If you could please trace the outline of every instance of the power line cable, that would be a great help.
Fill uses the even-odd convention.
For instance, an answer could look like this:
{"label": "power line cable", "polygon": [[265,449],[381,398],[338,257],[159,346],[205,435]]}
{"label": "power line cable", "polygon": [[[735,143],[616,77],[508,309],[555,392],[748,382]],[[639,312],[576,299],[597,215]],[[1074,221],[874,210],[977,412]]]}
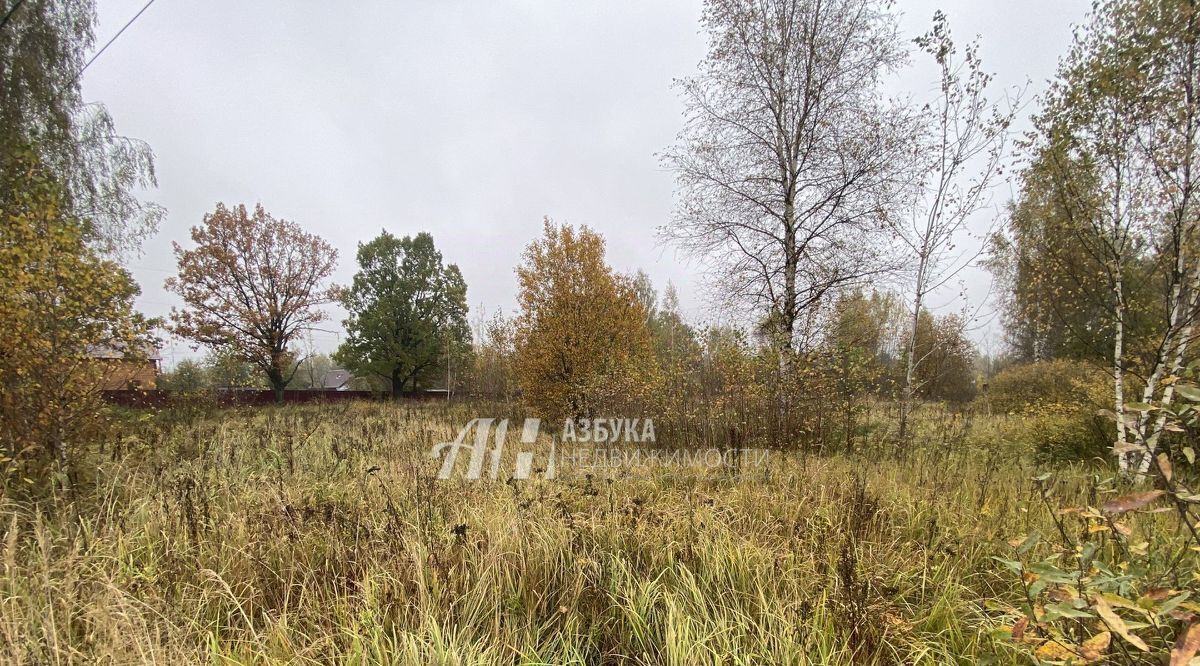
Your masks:
{"label": "power line cable", "polygon": [[72,81],[75,84],[89,66],[127,30],[156,0],[149,0],[114,36],[89,59],[76,75]]}

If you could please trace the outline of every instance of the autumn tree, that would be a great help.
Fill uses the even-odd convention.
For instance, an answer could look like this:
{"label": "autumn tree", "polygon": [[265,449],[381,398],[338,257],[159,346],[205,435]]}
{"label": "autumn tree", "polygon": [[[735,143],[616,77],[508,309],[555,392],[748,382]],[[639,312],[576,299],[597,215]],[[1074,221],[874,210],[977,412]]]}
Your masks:
{"label": "autumn tree", "polygon": [[[914,209],[908,219],[894,218],[894,228],[909,257],[906,279],[910,318],[900,402],[899,438],[905,440],[921,363],[941,352],[918,353],[922,333],[921,320],[930,295],[950,283],[982,253],[985,247],[964,245],[968,222],[987,202],[990,191],[999,173],[1008,130],[1017,110],[1013,99],[1004,107],[987,98],[990,76],[982,69],[977,42],[968,43],[961,51],[954,41],[945,15],[938,11],[934,16],[932,29],[915,40],[919,48],[934,59],[940,73],[938,98],[925,107],[927,122],[917,144],[919,183]],[[942,319],[943,324],[954,322],[966,324],[965,319]]]}
{"label": "autumn tree", "polygon": [[[1118,74],[1127,75],[1130,66],[1146,76],[1144,94],[1152,113],[1142,118],[1137,146],[1148,166],[1153,194],[1151,242],[1166,279],[1160,282],[1165,311],[1159,332],[1142,376],[1146,378],[1139,403],[1159,405],[1160,409],[1152,413],[1127,406],[1117,414],[1134,417],[1130,463],[1140,477],[1153,468],[1161,481],[1179,497],[1192,493],[1175,481],[1160,449],[1160,437],[1169,421],[1166,413],[1179,398],[1175,384],[1192,358],[1197,356],[1195,346],[1200,313],[1200,96],[1200,13],[1194,0],[1161,0],[1143,3],[1115,3],[1113,9],[1117,25],[1125,27],[1133,55]],[[1194,514],[1183,513],[1184,519],[1194,521]]]}
{"label": "autumn tree", "polygon": [[1036,158],[1021,174],[1017,199],[1009,204],[1004,227],[992,237],[987,265],[997,283],[1006,341],[1015,360],[1024,364],[1057,359],[1092,359],[1103,362],[1111,356],[1111,332],[1107,310],[1109,299],[1103,266],[1090,251],[1079,252],[1081,244],[1092,245],[1094,239],[1078,236],[1084,230],[1073,223],[1060,205],[1062,198],[1053,179],[1045,177],[1043,167]]}
{"label": "autumn tree", "polygon": [[654,364],[646,312],[631,279],[616,273],[606,264],[604,238],[585,226],[577,229],[545,220],[542,236],[526,248],[521,265],[517,266],[519,311],[515,324],[516,367],[524,400],[546,416],[587,417],[642,388],[638,380]]}
{"label": "autumn tree", "polygon": [[[970,401],[975,395],[976,351],[973,344],[965,334],[965,327],[959,314],[936,316],[927,310],[923,310],[916,324],[916,344],[911,343],[912,331],[905,331],[905,343],[921,360],[911,381],[915,398],[961,403]],[[908,376],[903,376],[902,381],[908,381]]]}
{"label": "autumn tree", "polygon": [[686,124],[675,146],[666,152],[663,163],[676,173],[679,195],[676,213],[662,235],[708,263],[721,291],[742,305],[756,308],[774,347],[791,351],[802,314],[845,285],[859,282],[883,269],[883,224],[887,210],[910,183],[907,171],[913,128],[908,114],[885,103],[878,88],[881,75],[906,61],[894,16],[884,0],[708,0],[701,23],[709,38],[709,49],[698,74],[678,83],[686,106]]}
{"label": "autumn tree", "polygon": [[902,357],[904,305],[899,294],[887,291],[873,291],[867,294],[860,288],[841,293],[834,303],[822,347],[833,354],[837,361],[840,385],[849,393],[864,393],[887,394],[892,390],[895,370]]}
{"label": "autumn tree", "polygon": [[1122,308],[1121,329],[1123,356],[1142,357],[1147,353],[1157,323],[1164,318],[1155,275],[1158,269],[1143,239],[1130,246],[1117,264],[1112,249],[1111,226],[1099,224],[1098,211],[1082,216],[1079,212],[1097,207],[1100,197],[1093,170],[1081,162],[1068,166],[1067,158],[1043,149],[1020,174],[1018,198],[1009,205],[1004,228],[993,237],[987,264],[998,284],[1005,333],[1012,357],[1022,363],[1071,358],[1111,365],[1116,327],[1114,288],[1119,281],[1126,306]]}
{"label": "autumn tree", "polygon": [[471,394],[481,397],[503,401],[507,405],[511,405],[518,392],[518,387],[515,367],[515,333],[512,319],[497,311],[487,318],[482,318],[477,322],[470,371],[465,387]]}
{"label": "autumn tree", "polygon": [[90,356],[95,347],[115,348],[134,358],[148,345],[150,323],[134,311],[133,301],[139,291],[129,274],[111,261],[103,259],[87,243],[87,225],[68,214],[62,187],[32,149],[20,149],[4,156],[0,177],[0,339],[4,340],[0,358],[0,477],[18,476],[40,482],[54,469],[68,480],[76,449],[105,434],[105,409],[100,397],[104,369]]}
{"label": "autumn tree", "polygon": [[[1063,283],[1095,303],[1107,335],[1109,368],[1113,378],[1112,410],[1116,416],[1117,458],[1124,471],[1146,472],[1155,458],[1165,413],[1146,410],[1142,405],[1171,405],[1175,383],[1193,349],[1200,294],[1200,263],[1196,252],[1200,219],[1196,201],[1200,107],[1196,97],[1200,79],[1199,32],[1195,4],[1187,0],[1109,0],[1097,4],[1092,20],[1081,31],[1060,69],[1030,142],[1035,159],[1025,180],[1053,196],[1053,221],[1074,240],[1085,261],[1059,262],[1060,271],[1043,285],[1057,296]],[[1148,319],[1145,351],[1131,348],[1133,325],[1141,316]],[[1131,373],[1143,390],[1135,401],[1128,395]],[[1032,255],[1026,247],[1009,254],[1020,259]],[[1085,280],[1098,275],[1098,286],[1089,289]],[[1153,287],[1148,298],[1138,297],[1147,284]]]}
{"label": "autumn tree", "polygon": [[190,232],[195,247],[187,251],[177,243],[173,243],[179,273],[165,282],[166,289],[182,297],[185,308],[171,310],[172,332],[215,350],[225,348],[264,372],[278,402],[282,402],[284,389],[300,365],[293,344],[300,334],[328,317],[319,307],[334,300],[333,290],[322,285],[334,271],[338,252],[320,237],[305,232],[296,223],[271,217],[259,204],[251,214],[243,204],[231,209],[221,204]]}
{"label": "autumn tree", "polygon": [[695,420],[702,424],[701,441],[720,446],[737,447],[755,439],[771,445],[781,444],[770,436],[777,414],[769,399],[771,394],[764,370],[773,369],[770,355],[763,356],[761,349],[756,349],[744,331],[726,324],[714,324],[706,327],[696,335],[702,349],[699,371],[699,404],[694,416],[703,417]]}
{"label": "autumn tree", "polygon": [[657,364],[661,371],[660,391],[665,408],[679,412],[681,416],[692,415],[690,402],[698,395],[698,369],[701,362],[701,346],[697,338],[697,331],[684,319],[676,289],[672,284],[668,283],[661,303],[650,320],[650,327]]}
{"label": "autumn tree", "polygon": [[348,337],[334,355],[336,361],[357,373],[379,377],[389,382],[394,398],[409,388],[416,388],[446,374],[447,365],[457,359],[462,366],[471,341],[467,316],[466,285],[456,264],[445,264],[429,233],[420,233],[413,237],[397,238],[385,231],[373,240],[359,245],[357,257],[360,268],[349,287],[341,293],[341,302],[350,315],[344,322]]}

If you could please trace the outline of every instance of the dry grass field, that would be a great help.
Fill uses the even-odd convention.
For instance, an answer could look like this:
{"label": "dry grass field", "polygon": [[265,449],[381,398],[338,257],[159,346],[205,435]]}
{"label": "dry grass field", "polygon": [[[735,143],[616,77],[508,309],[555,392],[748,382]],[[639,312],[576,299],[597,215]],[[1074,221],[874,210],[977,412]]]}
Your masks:
{"label": "dry grass field", "polygon": [[[1102,478],[1085,469],[1062,469],[1045,481],[1006,440],[1010,419],[950,415],[931,406],[919,414],[919,445],[900,454],[865,447],[861,454],[823,456],[776,450],[741,468],[660,462],[606,469],[561,465],[556,479],[437,479],[431,446],[452,439],[478,408],[365,403],[189,414],[131,415],[131,436],[91,454],[93,475],[75,501],[1,506],[0,661],[13,664],[121,663],[306,664],[864,664],[1029,663],[1035,639],[1011,640],[1023,597],[1022,583],[993,557],[1009,558],[1025,534],[1054,534],[1057,522],[1047,503],[1096,502],[1106,491]],[[1128,523],[1139,532],[1158,516],[1145,514]]]}

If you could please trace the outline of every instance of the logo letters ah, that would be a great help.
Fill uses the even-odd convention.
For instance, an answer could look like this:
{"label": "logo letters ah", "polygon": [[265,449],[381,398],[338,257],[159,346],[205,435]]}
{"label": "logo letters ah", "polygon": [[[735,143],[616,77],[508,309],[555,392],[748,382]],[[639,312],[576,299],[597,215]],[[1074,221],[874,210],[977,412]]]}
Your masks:
{"label": "logo letters ah", "polygon": [[[481,478],[486,462],[489,467],[488,471],[490,479],[497,479],[508,427],[508,419],[476,418],[467,423],[458,434],[454,441],[437,444],[431,451],[432,458],[445,457],[438,474],[438,479],[449,479],[453,474],[459,452],[470,451],[470,458],[465,479],[476,480]],[[528,479],[531,473],[534,455],[531,451],[522,451],[517,454],[513,479]],[[540,423],[539,419],[528,418],[524,419],[520,441],[524,445],[532,445],[536,440]],[[545,478],[554,478],[555,450],[552,442],[549,461],[545,471]],[[473,443],[467,443],[468,434],[474,429]],[[494,433],[491,444],[489,456],[489,435]]]}

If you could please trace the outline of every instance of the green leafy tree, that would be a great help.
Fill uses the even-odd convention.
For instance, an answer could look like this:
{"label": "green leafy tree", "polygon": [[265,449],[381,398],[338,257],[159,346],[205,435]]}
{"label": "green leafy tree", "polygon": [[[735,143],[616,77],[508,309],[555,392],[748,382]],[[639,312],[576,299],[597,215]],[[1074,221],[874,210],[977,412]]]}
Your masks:
{"label": "green leafy tree", "polygon": [[215,389],[241,389],[252,388],[257,389],[266,387],[261,374],[255,367],[231,347],[223,347],[214,350],[204,358],[204,367],[207,387]]}
{"label": "green leafy tree", "polygon": [[163,374],[158,381],[158,388],[165,390],[183,392],[195,392],[204,390],[209,386],[204,366],[192,359],[185,359],[174,366],[171,371]]}
{"label": "green leafy tree", "polygon": [[466,286],[458,267],[453,264],[446,265],[430,234],[420,233],[412,237],[397,238],[385,231],[372,241],[359,245],[357,257],[360,268],[349,287],[341,293],[341,302],[350,315],[344,322],[348,337],[334,355],[334,360],[358,374],[377,376],[389,381],[393,396],[397,396],[407,388],[415,389],[445,375],[448,363],[463,367],[470,348],[470,330],[467,318]]}

